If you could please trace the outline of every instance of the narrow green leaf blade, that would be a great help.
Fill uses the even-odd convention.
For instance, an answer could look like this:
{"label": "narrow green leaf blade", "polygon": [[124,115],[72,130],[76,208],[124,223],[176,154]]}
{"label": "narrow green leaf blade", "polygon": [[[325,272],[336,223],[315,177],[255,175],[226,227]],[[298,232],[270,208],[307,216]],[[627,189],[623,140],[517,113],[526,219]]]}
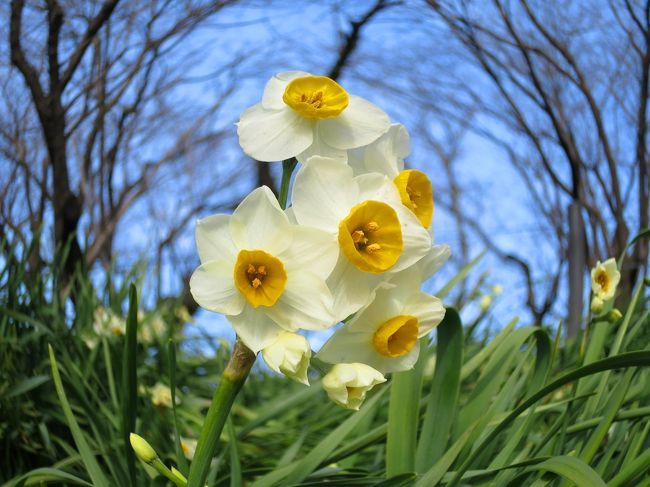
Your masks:
{"label": "narrow green leaf blade", "polygon": [[131,284],[129,291],[129,308],[127,317],[122,369],[122,388],[123,392],[122,405],[122,432],[124,444],[124,450],[130,482],[132,487],[137,487],[135,460],[135,456],[130,444],[129,436],[131,432],[135,432],[135,426],[137,411],[137,380],[136,371],[137,335],[137,312],[138,308],[137,299],[137,292],[134,284]]}
{"label": "narrow green leaf blade", "polygon": [[463,358],[463,330],[461,320],[457,310],[448,307],[444,318],[437,328],[436,364],[431,388],[416,453],[415,468],[417,472],[425,471],[438,461],[444,452],[457,411],[460,383],[460,376]]}
{"label": "narrow green leaf blade", "polygon": [[57,394],[67,422],[80,455],[91,479],[93,484],[98,487],[109,487],[109,484],[94,456],[87,442],[83,432],[80,428],[74,416],[64,390],[55,356],[51,345],[48,345],[52,376]]}

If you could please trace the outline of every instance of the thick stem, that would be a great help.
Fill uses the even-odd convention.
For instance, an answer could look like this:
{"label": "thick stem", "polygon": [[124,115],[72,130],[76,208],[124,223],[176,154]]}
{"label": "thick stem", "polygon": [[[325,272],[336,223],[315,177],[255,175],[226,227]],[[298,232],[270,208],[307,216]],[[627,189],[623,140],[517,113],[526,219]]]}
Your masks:
{"label": "thick stem", "polygon": [[278,201],[279,201],[281,208],[286,209],[288,197],[290,183],[291,177],[295,168],[297,164],[297,160],[294,158],[289,158],[291,159],[284,160],[282,164],[283,169],[282,178]]}
{"label": "thick stem", "polygon": [[238,339],[234,346],[232,355],[214,395],[198,440],[196,452],[189,471],[188,487],[203,487],[209,472],[211,461],[215,454],[221,433],[235,398],[243,385],[257,356]]}

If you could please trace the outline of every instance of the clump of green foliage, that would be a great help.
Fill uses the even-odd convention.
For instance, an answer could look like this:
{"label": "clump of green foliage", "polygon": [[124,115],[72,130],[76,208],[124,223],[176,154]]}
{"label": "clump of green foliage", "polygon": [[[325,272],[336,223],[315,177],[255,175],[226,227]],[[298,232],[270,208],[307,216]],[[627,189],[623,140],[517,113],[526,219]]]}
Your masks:
{"label": "clump of green foliage", "polygon": [[[621,319],[592,319],[577,340],[562,342],[559,331],[509,322],[494,336],[468,337],[458,312],[451,308],[431,339],[424,339],[420,358],[415,370],[394,374],[389,382],[377,388],[358,413],[340,409],[328,400],[320,387],[305,388],[258,368],[251,374],[232,412],[207,484],[223,486],[316,486],[548,485],[611,486],[650,485],[650,348],[647,338],[650,328],[647,282],[641,279]],[[108,281],[102,289],[95,289],[81,272],[64,291],[58,286],[56,264],[36,276],[27,276],[18,258],[0,273],[0,484],[6,486],[51,484],[58,485],[167,485],[168,481],[137,461],[126,438],[131,430],[148,439],[164,463],[187,474],[192,439],[198,436],[209,401],[230,351],[230,344],[199,332],[178,315],[176,304],[167,301],[162,308],[139,313],[136,288]],[[97,309],[108,310],[125,324],[124,329],[89,342],[88,335],[96,331]],[[143,340],[142,329],[153,314],[164,322],[163,333]],[[152,391],[158,383],[167,386],[175,400],[155,400]],[[466,275],[472,264],[437,293],[444,298]]]}

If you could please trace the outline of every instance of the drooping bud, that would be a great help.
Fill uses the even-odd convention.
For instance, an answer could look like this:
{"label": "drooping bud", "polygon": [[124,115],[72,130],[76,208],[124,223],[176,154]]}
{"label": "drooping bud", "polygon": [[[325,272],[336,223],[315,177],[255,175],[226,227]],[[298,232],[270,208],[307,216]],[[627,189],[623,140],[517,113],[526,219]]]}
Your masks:
{"label": "drooping bud", "polygon": [[155,461],[158,457],[157,453],[145,439],[134,433],[130,433],[130,442],[133,449],[137,457],[147,464],[150,464]]}
{"label": "drooping bud", "polygon": [[612,323],[614,323],[621,319],[623,316],[621,312],[621,311],[616,308],[613,308],[607,315],[607,319]]}
{"label": "drooping bud", "polygon": [[307,374],[311,356],[311,348],[307,339],[300,335],[288,332],[281,332],[276,341],[261,351],[264,360],[270,368],[279,373],[283,373],[288,377],[298,382],[309,385]]}
{"label": "drooping bud", "polygon": [[380,372],[369,366],[361,363],[351,363],[349,364],[336,364],[322,380],[322,384],[329,397],[336,403],[341,406],[348,409],[358,410],[365,398],[367,392],[372,389],[375,385],[387,381]]}

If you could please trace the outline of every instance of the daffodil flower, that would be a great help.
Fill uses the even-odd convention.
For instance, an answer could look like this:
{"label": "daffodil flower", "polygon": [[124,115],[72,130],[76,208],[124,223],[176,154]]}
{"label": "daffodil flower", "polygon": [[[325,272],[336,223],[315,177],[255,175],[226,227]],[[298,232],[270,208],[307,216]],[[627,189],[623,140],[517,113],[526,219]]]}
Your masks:
{"label": "daffodil flower", "polygon": [[[149,391],[151,398],[152,404],[157,407],[166,408],[172,408],[172,398],[171,389],[167,386],[159,382],[158,381]],[[177,404],[180,403],[179,397],[176,397]]]}
{"label": "daffodil flower", "polygon": [[272,344],[262,350],[262,355],[265,362],[271,369],[303,384],[309,385],[307,374],[311,356],[311,347],[307,339],[303,336],[294,333],[286,332],[282,332]]}
{"label": "daffodil flower", "polygon": [[372,291],[390,274],[403,270],[419,261],[431,248],[431,236],[412,213],[402,205],[397,189],[387,177],[374,173],[353,177],[352,170],[348,165],[334,159],[313,156],[296,174],[292,197],[292,213],[299,224],[320,229],[331,235],[329,246],[340,251],[339,259],[327,282],[334,296],[334,310],[336,318],[340,320],[357,311],[369,301]]}
{"label": "daffodil flower", "polygon": [[322,384],[330,399],[339,405],[349,409],[358,410],[365,398],[367,392],[376,385],[387,381],[381,373],[369,366],[362,363],[338,363],[323,377]]}
{"label": "daffodil flower", "polygon": [[432,184],[426,174],[418,170],[405,168],[404,160],[410,152],[410,137],[404,126],[400,124],[393,124],[386,133],[370,144],[364,147],[348,151],[348,162],[356,175],[372,172],[376,172],[388,176],[394,183],[398,189],[402,203],[414,213],[422,225],[427,229],[431,226],[434,208]]}
{"label": "daffodil flower", "polygon": [[268,187],[261,187],[250,193],[231,215],[214,215],[197,222],[196,238],[201,264],[191,276],[190,286],[193,297],[203,308],[225,314],[246,346],[256,352],[271,344],[283,329],[294,331],[298,329],[325,329],[335,323],[332,316],[332,296],[325,282],[336,262],[337,252],[330,243],[332,237],[323,231],[292,224]]}
{"label": "daffodil flower", "polygon": [[332,79],[300,71],[277,73],[266,85],[261,102],[244,111],[237,125],[240,145],[246,154],[259,161],[278,161],[295,157],[302,163],[314,154],[346,160],[348,150],[371,143],[388,130],[390,125],[389,119],[385,112],[362,98],[348,94],[346,90]]}
{"label": "daffodil flower", "polygon": [[432,329],[440,323],[445,314],[445,309],[438,298],[419,291],[419,283],[413,281],[410,285],[395,286],[391,284],[385,284],[376,290],[373,300],[347,323],[336,331],[318,353],[317,358],[329,363],[359,362],[367,365],[382,373],[410,370],[415,364],[419,354],[419,344],[418,339],[429,334]]}
{"label": "daffodil flower", "polygon": [[602,263],[598,261],[596,266],[591,271],[591,282],[592,292],[603,301],[613,298],[620,279],[620,273],[617,267],[616,261],[613,257]]}

